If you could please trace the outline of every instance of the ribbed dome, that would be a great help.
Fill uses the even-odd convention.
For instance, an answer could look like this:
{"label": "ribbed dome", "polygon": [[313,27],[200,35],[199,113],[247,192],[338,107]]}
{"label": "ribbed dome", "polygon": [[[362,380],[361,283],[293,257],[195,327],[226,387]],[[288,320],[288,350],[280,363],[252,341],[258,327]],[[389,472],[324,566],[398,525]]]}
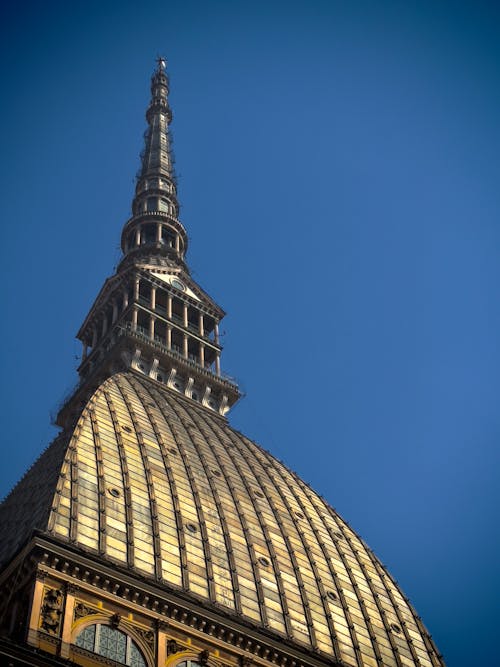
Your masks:
{"label": "ribbed dome", "polygon": [[129,372],[110,377],[88,401],[70,439],[59,474],[47,531],[59,540],[67,541],[173,589],[181,589],[206,604],[218,608],[349,665],[418,665],[430,667],[442,664],[429,637],[412,607],[370,550],[325,501],[271,455],[233,429],[221,417],[153,381]]}

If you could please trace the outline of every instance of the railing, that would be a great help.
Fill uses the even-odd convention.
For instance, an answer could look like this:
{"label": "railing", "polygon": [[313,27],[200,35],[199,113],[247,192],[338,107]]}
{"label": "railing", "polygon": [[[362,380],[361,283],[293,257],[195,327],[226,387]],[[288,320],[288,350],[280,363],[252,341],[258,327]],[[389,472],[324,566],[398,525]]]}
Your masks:
{"label": "railing", "polygon": [[179,346],[173,344],[169,347],[162,341],[157,338],[152,339],[147,330],[138,325],[134,331],[131,323],[125,323],[118,326],[117,328],[119,335],[130,335],[146,341],[149,344],[173,356],[181,361],[185,364],[208,376],[216,378],[229,385],[234,389],[239,389],[235,379],[228,375],[223,373],[217,374],[211,371],[209,367],[204,367],[198,362],[184,356]]}

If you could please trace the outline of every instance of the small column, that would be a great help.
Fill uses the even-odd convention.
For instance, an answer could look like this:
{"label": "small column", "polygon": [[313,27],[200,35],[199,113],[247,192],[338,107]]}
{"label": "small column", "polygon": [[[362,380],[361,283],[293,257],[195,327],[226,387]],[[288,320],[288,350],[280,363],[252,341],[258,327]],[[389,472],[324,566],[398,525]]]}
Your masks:
{"label": "small column", "polygon": [[167,296],[167,318],[170,319],[172,318],[172,297],[169,293]]}
{"label": "small column", "polygon": [[199,333],[201,337],[204,337],[204,318],[203,313],[200,312],[199,315]]}
{"label": "small column", "polygon": [[97,329],[95,325],[93,326],[92,335],[92,342],[91,346],[93,350],[94,349],[97,343]]}
{"label": "small column", "polygon": [[156,623],[156,627],[157,631],[156,636],[156,663],[155,663],[157,667],[162,667],[166,664],[167,656],[167,636],[166,632],[168,627],[166,623],[162,621],[158,620]]}
{"label": "small column", "polygon": [[113,301],[112,308],[112,323],[115,323],[117,319],[118,315],[118,307],[116,301]]}
{"label": "small column", "polygon": [[141,231],[139,227],[138,227],[136,231],[136,246],[139,246],[141,243]]}
{"label": "small column", "polygon": [[157,243],[161,243],[162,231],[162,225],[163,224],[159,223],[157,225],[157,238],[156,236]]}
{"label": "small column", "polygon": [[102,336],[104,336],[106,334],[108,325],[107,320],[107,316],[104,316],[102,324]]}
{"label": "small column", "polygon": [[220,363],[220,354],[221,353],[217,352],[215,363],[216,375],[219,376],[220,376],[221,372]]}
{"label": "small column", "polygon": [[87,358],[88,350],[88,346],[86,342],[84,341],[82,341],[82,363]]}
{"label": "small column", "polygon": [[134,300],[137,301],[138,301],[139,297],[140,285],[140,279],[141,278],[137,277],[134,282]]}
{"label": "small column", "polygon": [[216,345],[219,345],[219,328],[218,323],[216,323],[214,329],[214,341]]}
{"label": "small column", "polygon": [[69,658],[71,642],[71,635],[74,611],[76,587],[71,584],[66,584],[66,595],[62,628],[62,632],[60,650],[60,656],[64,658]]}
{"label": "small column", "polygon": [[171,325],[167,324],[166,333],[166,344],[168,349],[171,349],[172,333],[172,329]]}
{"label": "small column", "polygon": [[44,590],[45,572],[37,571],[36,576],[36,580],[32,598],[30,616],[27,639],[28,644],[34,646],[38,646],[38,636],[39,620]]}
{"label": "small column", "polygon": [[176,252],[179,253],[180,253],[180,237],[178,234],[176,235],[175,244]]}
{"label": "small column", "polygon": [[132,311],[132,331],[137,331],[138,315],[138,311],[137,307],[134,307]]}
{"label": "small column", "polygon": [[186,329],[188,326],[188,305],[184,303],[183,306],[183,325]]}
{"label": "small column", "polygon": [[125,289],[123,292],[123,310],[125,310],[128,306],[128,290]]}
{"label": "small column", "polygon": [[184,358],[188,359],[188,338],[187,334],[184,334],[183,337],[183,354]]}
{"label": "small column", "polygon": [[150,316],[149,327],[149,336],[153,341],[155,337],[155,323],[156,319],[154,316]]}
{"label": "small column", "polygon": [[200,365],[204,368],[205,366],[205,345],[202,343],[200,343],[199,350]]}
{"label": "small column", "polygon": [[152,310],[155,310],[156,306],[156,287],[152,286],[151,289],[151,300],[150,305]]}

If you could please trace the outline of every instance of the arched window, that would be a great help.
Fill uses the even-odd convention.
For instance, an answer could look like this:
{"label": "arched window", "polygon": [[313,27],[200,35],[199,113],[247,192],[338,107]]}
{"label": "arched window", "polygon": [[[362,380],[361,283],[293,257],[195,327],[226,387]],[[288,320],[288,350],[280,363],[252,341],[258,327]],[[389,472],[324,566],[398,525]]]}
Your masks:
{"label": "arched window", "polygon": [[181,662],[180,662],[175,666],[178,667],[203,667],[198,662],[191,660],[186,660]]}
{"label": "arched window", "polygon": [[137,645],[128,635],[121,631],[106,625],[100,624],[95,624],[86,627],[76,638],[76,645],[86,650],[111,659],[117,662],[130,667],[146,667],[146,663]]}

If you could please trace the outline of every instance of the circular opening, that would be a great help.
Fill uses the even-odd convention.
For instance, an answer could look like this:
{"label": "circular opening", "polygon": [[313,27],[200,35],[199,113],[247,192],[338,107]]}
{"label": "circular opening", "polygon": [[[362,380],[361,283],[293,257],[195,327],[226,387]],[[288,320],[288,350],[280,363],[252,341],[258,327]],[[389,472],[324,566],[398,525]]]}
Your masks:
{"label": "circular opening", "polygon": [[295,513],[295,517],[299,519],[303,519],[304,517],[304,516],[301,512],[297,511]]}
{"label": "circular opening", "polygon": [[398,624],[394,623],[391,624],[391,629],[396,633],[401,633],[401,628]]}
{"label": "circular opening", "polygon": [[221,472],[219,470],[215,469],[211,471],[214,476],[221,477]]}
{"label": "circular opening", "polygon": [[330,600],[335,601],[339,600],[337,594],[333,591],[329,591],[327,592],[327,596]]}
{"label": "circular opening", "polygon": [[127,432],[127,433],[131,433],[132,431],[132,429],[128,426],[123,426],[123,430]]}
{"label": "circular opening", "polygon": [[172,447],[173,448],[169,448],[169,452],[174,455],[177,455],[178,453],[177,449],[176,449]]}
{"label": "circular opening", "polygon": [[342,540],[344,539],[344,537],[340,532],[336,532],[335,535],[337,539]]}
{"label": "circular opening", "polygon": [[268,559],[264,557],[260,557],[259,556],[258,561],[262,566],[266,567],[270,565],[270,563]]}
{"label": "circular opening", "polygon": [[139,369],[143,371],[145,367],[144,366],[143,364],[139,364],[138,367]]}
{"label": "circular opening", "polygon": [[174,386],[175,389],[179,390],[180,388],[180,387],[179,383],[175,382],[173,386]]}
{"label": "circular opening", "polygon": [[110,495],[116,498],[120,497],[120,491],[116,488],[112,487],[107,489]]}
{"label": "circular opening", "polygon": [[186,528],[189,532],[193,533],[197,532],[197,528],[195,524],[191,523],[187,523],[189,524],[186,524]]}
{"label": "circular opening", "polygon": [[259,498],[264,498],[263,492],[262,494],[260,491],[254,491],[254,495]]}
{"label": "circular opening", "polygon": [[177,279],[173,279],[171,282],[171,285],[177,289],[181,291],[185,291],[185,286],[181,281]]}
{"label": "circular opening", "polygon": [[159,382],[163,382],[163,376],[159,374],[157,375],[157,379]]}

